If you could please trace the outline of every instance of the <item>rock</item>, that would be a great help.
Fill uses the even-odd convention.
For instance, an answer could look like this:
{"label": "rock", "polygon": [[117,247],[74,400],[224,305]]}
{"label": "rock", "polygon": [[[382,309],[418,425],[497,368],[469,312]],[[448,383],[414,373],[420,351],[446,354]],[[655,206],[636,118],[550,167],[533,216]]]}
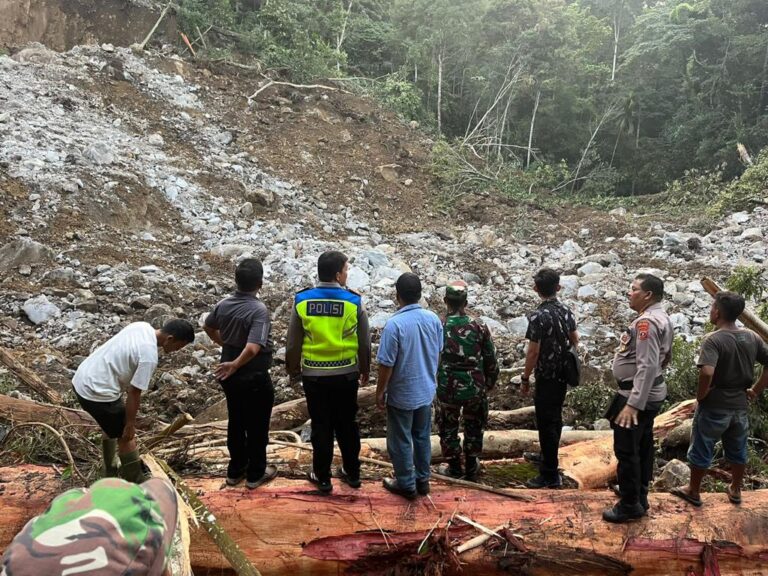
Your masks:
{"label": "rock", "polygon": [[219,144],[226,146],[233,141],[233,134],[229,131],[223,131],[213,137],[213,140]]}
{"label": "rock", "polygon": [[598,295],[597,291],[592,285],[589,284],[582,286],[578,289],[577,296],[580,299],[584,299],[594,297]]}
{"label": "rock", "polygon": [[690,480],[690,468],[684,463],[677,459],[673,459],[663,467],[659,476],[655,481],[653,485],[654,489],[660,491],[667,491],[675,487],[679,487],[686,486]]}
{"label": "rock", "polygon": [[566,275],[560,277],[561,295],[567,297],[575,295],[577,293],[579,286],[579,281],[577,276],[571,275]]}
{"label": "rock", "polygon": [[151,307],[151,300],[149,296],[140,296],[133,299],[130,304],[131,307],[138,310],[145,310]]}
{"label": "rock", "polygon": [[596,431],[606,431],[611,429],[611,424],[609,420],[604,418],[601,418],[594,422],[593,429]]}
{"label": "rock", "polygon": [[466,272],[462,274],[462,279],[469,284],[482,284],[482,278],[476,274],[470,272]]}
{"label": "rock", "polygon": [[76,273],[73,268],[66,267],[64,268],[57,268],[45,274],[44,279],[47,284],[55,286],[80,286]]}
{"label": "rock", "polygon": [[244,257],[251,257],[254,253],[255,247],[250,245],[230,244],[223,244],[212,248],[209,252],[209,254],[219,257],[229,259]]}
{"label": "rock", "polygon": [[30,276],[32,271],[32,267],[26,264],[22,264],[24,265],[19,266],[19,274],[22,276]]}
{"label": "rock", "polygon": [[605,267],[608,267],[617,264],[619,264],[620,260],[619,256],[612,252],[607,253],[602,253],[590,255],[585,258],[586,262],[595,262],[600,264]]}
{"label": "rock", "polygon": [[680,248],[683,244],[684,241],[682,235],[678,233],[665,232],[662,240],[662,245],[666,248]]}
{"label": "rock", "polygon": [[369,319],[369,325],[371,329],[378,329],[383,328],[387,321],[392,315],[391,313],[383,312],[375,312]]}
{"label": "rock", "polygon": [[626,217],[627,213],[626,209],[622,207],[618,207],[620,208],[611,209],[613,210],[609,211],[609,215],[620,217]]}
{"label": "rock", "polygon": [[349,269],[347,281],[347,286],[353,290],[360,291],[364,290],[370,286],[370,278],[368,274],[361,269],[355,266],[353,266]]}
{"label": "rock", "polygon": [[511,334],[511,335],[519,337],[525,337],[527,330],[529,322],[527,316],[521,316],[510,320],[507,324],[507,328]]}
{"label": "rock", "polygon": [[151,306],[144,314],[144,320],[151,323],[154,320],[160,317],[173,315],[170,306],[160,303]]}
{"label": "rock", "polygon": [[47,64],[52,62],[57,58],[58,54],[39,43],[35,42],[29,44],[27,47],[15,53],[10,57],[15,61],[20,63]]}
{"label": "rock", "polygon": [[758,227],[748,228],[738,237],[742,240],[759,240],[763,238],[763,234],[761,228]]}
{"label": "rock", "polygon": [[246,202],[239,208],[239,212],[241,215],[246,217],[252,215],[254,212],[254,208],[252,203],[250,202]]}
{"label": "rock", "polygon": [[106,165],[113,164],[116,160],[114,152],[105,142],[95,142],[84,150],[83,156],[98,165]]}
{"label": "rock", "polygon": [[558,250],[561,253],[565,255],[576,256],[583,255],[584,251],[577,243],[569,239],[562,244]]}
{"label": "rock", "polygon": [[247,191],[245,195],[246,199],[253,204],[268,207],[272,206],[275,202],[275,196],[273,192],[262,188],[255,188]]}
{"label": "rock", "polygon": [[61,311],[57,306],[50,302],[45,295],[39,295],[24,302],[22,309],[31,322],[38,325],[46,322],[61,315]]}
{"label": "rock", "polygon": [[126,315],[131,314],[131,308],[125,304],[119,303],[113,303],[111,306],[112,313],[113,312],[120,315]]}
{"label": "rock", "polygon": [[368,250],[361,253],[361,258],[366,259],[372,267],[386,266],[390,266],[390,261],[386,254],[378,251],[372,250]]}
{"label": "rock", "polygon": [[730,215],[726,220],[731,223],[738,225],[745,223],[749,221],[751,217],[747,212],[737,212]]}
{"label": "rock", "polygon": [[604,269],[602,265],[596,262],[588,262],[577,269],[578,276],[584,276],[590,274],[602,273]]}
{"label": "rock", "polygon": [[689,333],[690,327],[690,321],[686,315],[678,312],[679,313],[674,313],[669,316],[676,333],[677,332],[685,334]]}
{"label": "rock", "polygon": [[490,317],[486,316],[481,316],[477,319],[487,326],[493,334],[499,334],[506,333],[510,330],[505,325],[498,321]]}
{"label": "rock", "polygon": [[0,249],[0,270],[10,273],[12,269],[16,268],[22,265],[30,265],[42,262],[50,259],[54,256],[50,248],[29,238],[23,237],[3,245]]}
{"label": "rock", "polygon": [[162,147],[164,144],[164,140],[161,134],[157,133],[152,133],[148,138],[148,143],[153,146]]}
{"label": "rock", "polygon": [[139,288],[145,285],[147,282],[145,275],[138,271],[133,271],[125,276],[124,281],[127,286],[133,288]]}

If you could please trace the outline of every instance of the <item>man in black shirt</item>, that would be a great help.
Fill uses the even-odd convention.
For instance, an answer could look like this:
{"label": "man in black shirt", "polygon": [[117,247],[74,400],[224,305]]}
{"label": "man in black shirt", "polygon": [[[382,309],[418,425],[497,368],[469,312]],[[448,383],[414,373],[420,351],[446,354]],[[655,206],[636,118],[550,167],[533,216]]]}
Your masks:
{"label": "man in black shirt", "polygon": [[[755,400],[768,384],[768,345],[753,331],[737,328],[736,321],[745,308],[744,297],[732,292],[718,292],[710,311],[710,320],[718,329],[707,335],[703,341],[698,361],[699,373],[699,384],[697,394],[698,405],[694,416],[690,447],[687,456],[692,469],[688,487],[671,489],[671,493],[696,506],[701,506],[700,488],[704,475],[711,464],[716,442],[721,441],[726,460],[730,463],[732,480],[727,492],[729,500],[735,504],[741,503],[741,489],[747,456],[746,444],[749,432],[748,412],[748,399]],[[758,383],[753,385],[755,362],[763,365],[763,373]]]}
{"label": "man in black shirt", "polygon": [[221,361],[215,370],[215,376],[224,390],[228,412],[228,431],[227,444],[230,455],[226,483],[232,487],[247,478],[247,488],[254,489],[278,475],[276,466],[267,466],[266,451],[271,413],[274,400],[274,392],[269,372],[272,360],[273,346],[270,333],[271,324],[269,311],[256,295],[262,286],[263,268],[258,259],[245,259],[236,267],[235,276],[237,290],[233,295],[219,302],[205,320],[204,330],[214,342],[222,346]]}
{"label": "man in black shirt", "polygon": [[562,409],[567,389],[567,379],[564,367],[569,343],[575,347],[579,342],[575,319],[570,309],[557,299],[557,293],[560,289],[558,272],[545,267],[534,275],[534,289],[542,300],[537,309],[528,316],[529,323],[526,335],[528,343],[521,393],[525,396],[529,395],[530,375],[534,371],[536,387],[534,398],[535,413],[541,451],[538,476],[527,482],[528,488],[557,488],[563,484],[558,471],[558,450],[562,427]]}

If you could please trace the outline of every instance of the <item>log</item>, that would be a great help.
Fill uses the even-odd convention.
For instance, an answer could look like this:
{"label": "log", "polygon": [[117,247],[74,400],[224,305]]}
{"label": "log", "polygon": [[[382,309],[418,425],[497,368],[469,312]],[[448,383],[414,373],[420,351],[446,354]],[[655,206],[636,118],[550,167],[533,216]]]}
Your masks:
{"label": "log", "polygon": [[68,408],[26,400],[13,398],[5,395],[0,395],[0,419],[12,422],[43,422],[55,427],[72,426],[83,428],[93,428],[98,429],[98,425],[89,414],[81,410]]}
{"label": "log", "polygon": [[[279,404],[273,407],[270,424],[270,430],[287,430],[296,428],[304,424],[310,418],[306,403],[306,399],[302,397],[298,399]],[[194,419],[197,424],[205,424],[227,420],[228,416],[226,404],[226,400],[222,399],[204,410]],[[375,396],[376,386],[369,386],[358,389],[358,408],[367,408],[375,404]]]}
{"label": "log", "polygon": [[[760,335],[762,339],[768,342],[768,325],[749,309],[745,308],[739,318],[745,326]],[[701,281],[702,286],[713,298],[721,289],[713,280],[705,276]]]}
{"label": "log", "polygon": [[[559,452],[559,464],[565,476],[574,480],[581,489],[600,488],[604,487],[616,477],[617,462],[613,450],[613,434],[609,431],[609,436],[564,447]],[[663,439],[675,428],[684,421],[691,418],[696,404],[695,400],[689,400],[678,404],[668,411],[658,416],[654,424],[654,435],[656,439]]]}
{"label": "log", "polygon": [[18,362],[12,353],[6,349],[0,347],[0,361],[4,364],[25,384],[31,389],[36,392],[47,401],[56,404],[61,404],[62,400],[62,396],[56,391],[51,388],[44,382],[33,372]]}
{"label": "log", "polygon": [[[485,431],[484,436],[482,458],[506,458],[522,456],[523,452],[534,451],[539,451],[538,432],[533,430],[501,430],[497,431]],[[590,431],[571,430],[562,432],[561,445],[579,444],[587,442],[608,441],[612,442],[612,431]],[[362,446],[361,453],[375,452],[387,457],[386,446],[386,438],[365,438],[361,440]],[[442,459],[439,436],[431,436],[432,460],[437,461]]]}
{"label": "log", "polygon": [[504,411],[490,410],[488,418],[488,429],[495,430],[507,430],[526,427],[535,428],[535,410],[534,406],[528,406],[519,409]]}
{"label": "log", "polygon": [[[185,481],[264,576],[288,574],[329,575],[438,574],[419,562],[440,560],[432,539],[425,554],[414,553],[430,531],[441,537],[445,554],[454,545],[473,540],[478,531],[454,518],[460,514],[485,527],[510,526],[511,530],[503,530],[507,543],[492,537],[489,543],[461,554],[461,565],[446,562],[441,571],[445,576],[500,575],[520,572],[542,576],[566,574],[643,576],[703,572],[702,558],[712,562],[713,554],[722,574],[751,576],[764,575],[768,554],[768,489],[744,493],[744,506],[731,506],[725,494],[704,494],[704,505],[699,510],[668,494],[650,494],[651,515],[628,525],[611,525],[601,520],[600,513],[616,501],[608,491],[519,491],[532,497],[533,501],[511,501],[501,496],[434,484],[430,497],[410,502],[386,492],[378,483],[365,483],[359,491],[338,484],[330,496],[319,495],[308,482],[278,479],[252,492],[242,488],[221,489],[221,478],[189,478]],[[5,521],[0,524],[0,548],[4,548],[29,518],[43,510],[62,487],[50,468],[25,466],[0,469],[4,489],[0,496]],[[196,576],[230,574],[228,563],[202,529],[193,530],[191,545],[192,565]]]}

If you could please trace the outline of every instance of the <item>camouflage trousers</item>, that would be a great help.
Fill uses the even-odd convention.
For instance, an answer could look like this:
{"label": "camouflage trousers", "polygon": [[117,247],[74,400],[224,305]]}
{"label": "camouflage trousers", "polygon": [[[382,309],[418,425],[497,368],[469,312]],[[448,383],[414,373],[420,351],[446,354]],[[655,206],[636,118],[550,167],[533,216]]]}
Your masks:
{"label": "camouflage trousers", "polygon": [[442,454],[444,458],[455,458],[461,455],[462,449],[459,437],[460,422],[463,416],[464,440],[463,452],[470,457],[477,457],[481,455],[483,444],[483,433],[488,421],[488,400],[486,394],[481,394],[470,399],[445,402],[438,398],[436,414],[436,421],[440,438]]}

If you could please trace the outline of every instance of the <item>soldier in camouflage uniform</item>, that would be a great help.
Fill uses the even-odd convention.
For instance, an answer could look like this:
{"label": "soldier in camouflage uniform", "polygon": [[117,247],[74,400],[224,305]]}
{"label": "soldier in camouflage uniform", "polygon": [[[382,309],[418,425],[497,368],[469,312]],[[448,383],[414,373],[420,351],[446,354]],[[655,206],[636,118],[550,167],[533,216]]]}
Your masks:
{"label": "soldier in camouflage uniform", "polygon": [[[488,419],[488,404],[487,391],[495,385],[499,372],[494,344],[487,326],[467,316],[465,309],[467,302],[467,284],[459,280],[447,286],[444,300],[448,309],[444,325],[444,348],[438,372],[437,389],[437,421],[443,456],[449,463],[441,469],[442,473],[455,477],[474,479],[479,469],[478,458],[482,452],[483,434]],[[459,437],[459,424],[463,413],[464,424],[464,447],[466,475],[462,468],[461,456],[462,450]]]}
{"label": "soldier in camouflage uniform", "polygon": [[72,489],[58,496],[44,513],[28,522],[7,548],[0,564],[0,576],[61,576],[69,574],[100,576],[167,576],[171,573],[166,569],[166,560],[170,552],[176,527],[178,512],[175,491],[168,481],[158,478],[153,478],[139,485],[114,478],[97,481],[88,489]]}

